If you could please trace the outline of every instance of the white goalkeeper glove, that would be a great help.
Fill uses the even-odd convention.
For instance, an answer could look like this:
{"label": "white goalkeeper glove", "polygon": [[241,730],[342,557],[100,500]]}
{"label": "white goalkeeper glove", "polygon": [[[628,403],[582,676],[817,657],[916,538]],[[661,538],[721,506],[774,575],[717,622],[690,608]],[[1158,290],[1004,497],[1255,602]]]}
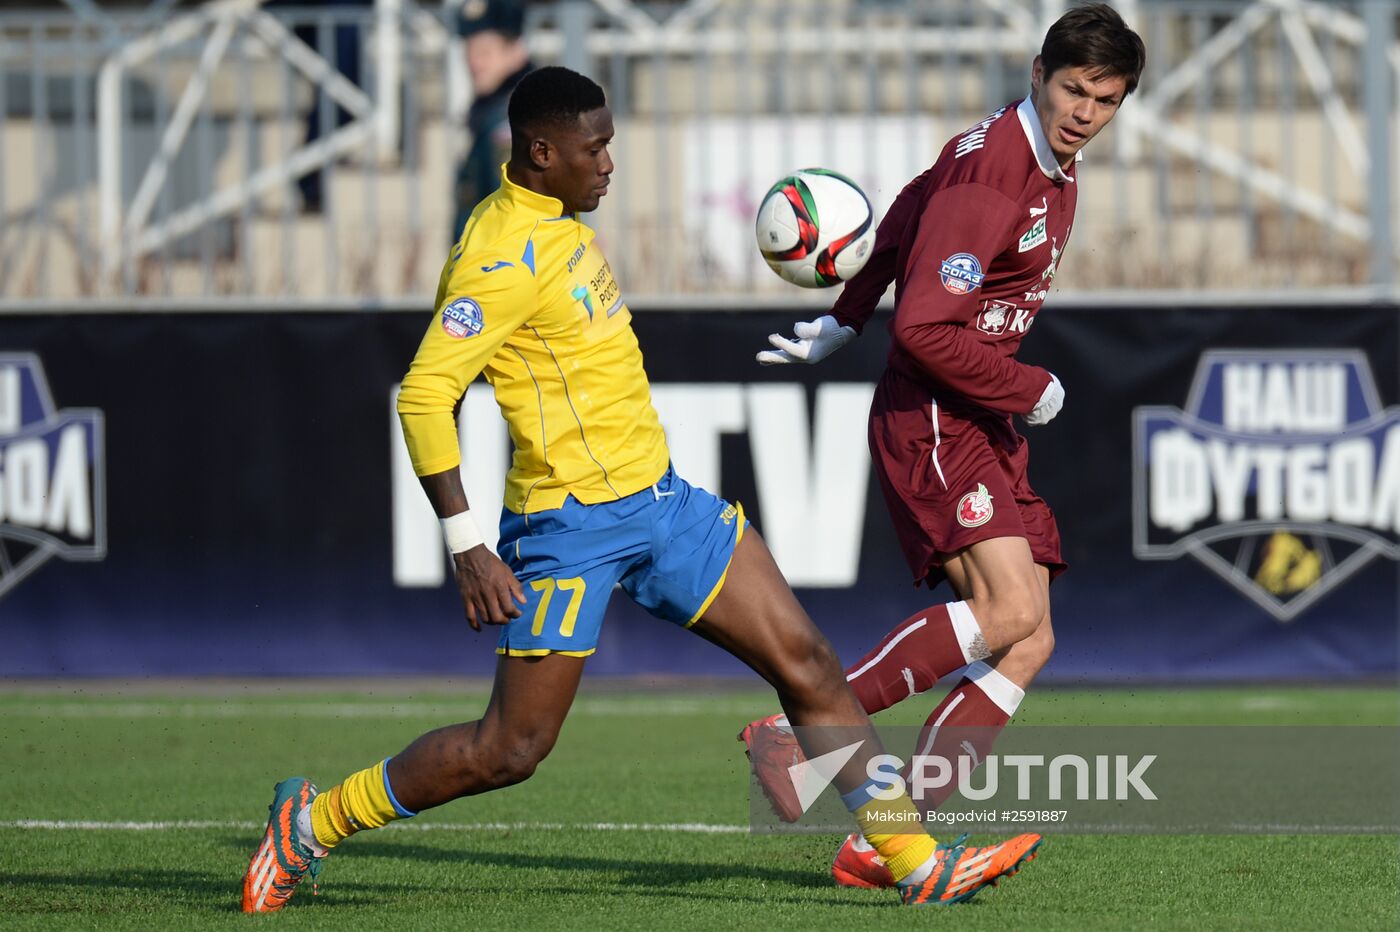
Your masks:
{"label": "white goalkeeper glove", "polygon": [[833,316],[827,315],[811,322],[798,322],[794,327],[795,340],[776,334],[770,334],[769,342],[776,349],[760,351],[756,356],[757,361],[764,365],[786,364],[796,362],[817,363],[842,347],[856,336],[854,328],[840,325]]}
{"label": "white goalkeeper glove", "polygon": [[1024,419],[1027,424],[1033,426],[1040,426],[1046,424],[1058,414],[1064,404],[1065,392],[1058,378],[1051,374],[1050,381],[1045,388],[1039,400],[1033,409]]}

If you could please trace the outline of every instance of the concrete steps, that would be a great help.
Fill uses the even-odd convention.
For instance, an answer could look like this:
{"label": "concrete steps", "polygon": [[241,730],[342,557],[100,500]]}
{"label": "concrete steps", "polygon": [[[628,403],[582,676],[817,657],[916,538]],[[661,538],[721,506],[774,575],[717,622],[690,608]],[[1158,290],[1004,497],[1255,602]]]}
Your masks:
{"label": "concrete steps", "polygon": [[[295,183],[267,192],[251,208],[215,222],[207,234],[194,233],[138,266],[138,292],[161,295],[388,299],[431,296],[451,240],[454,135],[440,119],[418,124],[412,142],[416,165],[379,164],[368,148],[332,168],[326,179],[326,214],[303,214]],[[1079,215],[1068,259],[1056,282],[1056,289],[1318,287],[1364,281],[1367,248],[1312,221],[1285,213],[1276,205],[1181,158],[1160,159],[1150,148],[1131,166],[1115,166],[1113,129],[1084,164]],[[760,267],[750,278],[715,263],[696,238],[696,206],[685,189],[702,172],[715,172],[719,153],[695,146],[694,122],[621,120],[614,154],[618,167],[613,192],[591,219],[628,295],[787,294],[780,282]],[[73,298],[122,293],[104,289],[98,275],[97,200],[89,164],[85,181],[71,130],[39,132],[27,121],[11,120],[0,131],[0,203],[8,220],[0,230],[0,298]],[[250,137],[235,123],[221,126],[211,175],[216,186],[235,184],[251,165],[271,165],[305,130],[300,120],[260,123]],[[1351,172],[1339,171],[1328,184],[1340,205],[1363,211],[1363,190]],[[175,202],[188,197],[200,166],[183,153],[172,175]],[[1323,131],[1297,115],[1286,124],[1257,113],[1251,122],[1267,134]],[[1317,152],[1294,153],[1293,171],[1321,176],[1327,164]],[[724,215],[740,237],[749,235],[738,204]],[[214,261],[202,264],[205,238]],[[136,186],[137,164],[132,166],[128,192]]]}

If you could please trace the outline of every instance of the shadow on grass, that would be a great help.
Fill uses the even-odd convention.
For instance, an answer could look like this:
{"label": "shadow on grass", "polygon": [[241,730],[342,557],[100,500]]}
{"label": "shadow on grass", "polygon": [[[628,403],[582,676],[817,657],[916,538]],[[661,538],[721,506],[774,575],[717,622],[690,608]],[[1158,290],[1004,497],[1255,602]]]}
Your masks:
{"label": "shadow on grass", "polygon": [[[385,858],[406,866],[418,864],[451,865],[514,872],[528,878],[533,892],[549,891],[554,895],[597,893],[612,889],[642,896],[683,896],[688,899],[764,903],[795,903],[861,907],[871,904],[849,900],[849,894],[835,889],[824,865],[814,865],[812,869],[781,868],[746,862],[685,862],[667,856],[655,862],[632,857],[610,857],[569,852],[565,835],[547,855],[513,850],[508,841],[490,850],[463,850],[418,844],[400,839],[363,835],[346,844],[345,851],[328,859],[322,878],[322,901],[334,901],[341,893],[357,899],[359,895],[392,892],[397,899],[407,894],[442,893],[441,874],[420,883],[399,878],[391,884],[336,879],[336,861]],[[763,885],[765,889],[751,894],[741,891],[714,892],[697,889],[699,885],[733,880]],[[257,839],[227,834],[216,842],[221,846],[251,853]],[[799,897],[781,894],[784,888],[804,891]],[[506,888],[493,883],[491,894],[504,892]],[[463,878],[463,890],[471,889],[471,878]],[[830,895],[813,897],[814,891]]]}
{"label": "shadow on grass", "polygon": [[512,850],[507,843],[490,851],[451,850],[385,839],[365,838],[356,840],[354,854],[361,857],[382,857],[408,861],[472,864],[521,871],[534,871],[557,876],[561,872],[600,873],[622,876],[622,882],[629,886],[639,885],[656,888],[670,888],[717,880],[738,879],[803,887],[828,888],[831,879],[822,872],[768,867],[747,863],[679,862],[668,859],[650,861],[629,857],[613,858],[569,852],[566,837],[560,837],[556,852],[533,854]]}
{"label": "shadow on grass", "polygon": [[141,894],[158,893],[166,906],[177,900],[194,909],[238,910],[238,888],[241,878],[230,878],[213,871],[174,869],[125,868],[102,871],[66,871],[59,873],[0,873],[0,907],[6,912],[34,913],[75,911],[105,913],[129,912],[135,909],[149,909],[149,901]]}
{"label": "shadow on grass", "polygon": [[[898,899],[891,891],[839,891],[821,866],[809,870],[768,867],[750,862],[704,863],[587,855],[568,852],[561,837],[557,853],[535,854],[511,850],[461,851],[372,837],[360,839],[328,862],[317,902],[325,907],[372,907],[441,896],[479,898],[510,897],[528,887],[532,896],[595,898],[613,893],[661,901],[672,899],[699,902],[856,909],[894,906]],[[71,871],[48,873],[0,872],[0,907],[15,915],[81,911],[108,915],[150,909],[149,895],[158,894],[161,902],[197,912],[238,913],[241,863],[233,874],[217,870],[128,868],[99,871]],[[409,868],[414,864],[473,866],[489,871],[508,871],[519,880],[501,884],[499,876],[491,876],[489,885],[474,884],[472,876],[463,876],[458,890],[443,885],[441,872],[417,881],[398,872],[390,883],[336,876],[335,861],[357,861],[355,874],[365,874],[364,861],[375,858],[389,859]],[[228,834],[211,840],[219,847],[251,852],[256,840]],[[703,885],[736,880],[752,885],[747,889],[706,889]],[[311,902],[310,889],[302,889],[294,906],[305,907]]]}
{"label": "shadow on grass", "polygon": [[[471,864],[527,870],[626,873],[630,882],[662,887],[714,880],[734,878],[821,888],[830,886],[830,878],[823,869],[813,871],[763,867],[749,863],[677,862],[666,857],[653,862],[629,858],[607,858],[567,852],[568,834],[558,833],[557,853],[533,854],[512,850],[507,842],[489,851],[453,849],[418,844],[366,833],[347,843],[343,851],[328,859],[327,865],[348,857],[381,857],[406,862]],[[228,835],[218,841],[219,846],[250,854],[259,843],[257,838]]]}

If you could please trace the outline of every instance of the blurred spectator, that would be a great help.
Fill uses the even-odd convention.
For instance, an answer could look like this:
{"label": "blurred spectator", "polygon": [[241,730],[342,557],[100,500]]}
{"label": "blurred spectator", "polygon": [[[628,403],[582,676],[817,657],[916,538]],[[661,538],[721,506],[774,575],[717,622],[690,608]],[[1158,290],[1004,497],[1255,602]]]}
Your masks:
{"label": "blurred spectator", "polygon": [[455,187],[456,213],[452,230],[452,242],[457,241],[475,205],[499,187],[501,166],[509,158],[510,144],[507,105],[511,93],[520,80],[534,67],[522,38],[525,12],[525,0],[464,0],[458,14],[457,31],[465,40],[465,53],[473,91],[473,102],[467,114],[467,127],[471,141],[467,154],[457,171]]}

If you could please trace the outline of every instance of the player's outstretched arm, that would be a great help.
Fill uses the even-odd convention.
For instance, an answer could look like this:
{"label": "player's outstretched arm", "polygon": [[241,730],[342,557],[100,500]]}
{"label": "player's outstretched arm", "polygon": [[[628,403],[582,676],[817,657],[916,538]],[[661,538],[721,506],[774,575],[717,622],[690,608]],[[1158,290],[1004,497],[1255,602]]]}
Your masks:
{"label": "player's outstretched arm", "polygon": [[932,167],[910,181],[899,193],[879,224],[871,256],[862,269],[846,283],[833,305],[831,313],[838,325],[851,328],[858,335],[875,312],[880,301],[897,276],[899,251],[909,224],[919,222],[926,189],[933,171]]}
{"label": "player's outstretched arm", "polygon": [[522,614],[519,605],[525,602],[523,590],[518,580],[508,567],[483,544],[471,518],[458,467],[421,477],[420,481],[444,527],[449,549],[453,551],[454,574],[463,603],[467,620],[474,630],[481,630],[481,624],[504,624]]}
{"label": "player's outstretched arm", "polygon": [[813,364],[819,362],[858,336],[896,275],[898,250],[907,224],[918,216],[923,192],[932,168],[909,182],[893,203],[877,229],[875,244],[868,262],[844,287],[833,306],[832,313],[814,321],[796,323],[792,339],[775,333],[769,335],[771,349],[758,352],[755,359],[764,366],[802,362]]}

